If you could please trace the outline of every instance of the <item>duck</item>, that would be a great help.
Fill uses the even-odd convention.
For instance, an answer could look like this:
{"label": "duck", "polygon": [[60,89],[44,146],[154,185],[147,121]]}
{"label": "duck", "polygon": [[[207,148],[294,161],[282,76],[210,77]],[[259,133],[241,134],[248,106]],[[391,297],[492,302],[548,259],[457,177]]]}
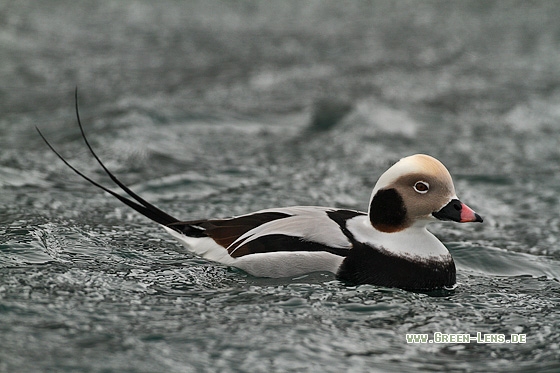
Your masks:
{"label": "duck", "polygon": [[51,144],[36,126],[39,135],[56,156],[78,175],[159,225],[189,251],[205,259],[242,270],[252,276],[275,278],[291,278],[315,272],[331,272],[339,281],[356,285],[368,284],[412,291],[427,291],[439,289],[452,289],[456,283],[456,268],[452,257],[446,246],[426,228],[434,221],[469,222],[484,222],[482,217],[457,197],[451,175],[442,163],[431,155],[415,154],[402,158],[381,174],[372,191],[367,212],[334,207],[296,206],[266,209],[234,217],[191,220],[177,219],[145,200],[129,188],[106,167],[89,143],[80,119],[76,99],[76,116],[82,137],[89,151],[106,174],[127,196],[122,195],[90,178],[70,164]]}

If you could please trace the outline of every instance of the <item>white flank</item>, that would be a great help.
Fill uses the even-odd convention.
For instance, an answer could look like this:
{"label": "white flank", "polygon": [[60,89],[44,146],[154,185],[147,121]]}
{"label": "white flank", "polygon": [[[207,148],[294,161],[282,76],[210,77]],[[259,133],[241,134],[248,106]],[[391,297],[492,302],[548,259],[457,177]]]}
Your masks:
{"label": "white flank", "polygon": [[195,238],[186,236],[167,227],[163,226],[165,230],[180,242],[190,251],[206,259],[214,261],[225,265],[237,267],[254,276],[278,278],[296,276],[312,272],[322,271],[331,272],[336,274],[344,258],[327,252],[278,252],[251,254],[236,258],[231,257],[225,248],[215,243],[212,239],[207,237],[201,238]]}
{"label": "white flank", "polygon": [[272,253],[262,253],[246,255],[236,259],[233,265],[252,275],[260,277],[269,277],[276,278],[297,276],[313,272],[324,271],[336,274],[344,258],[327,252],[274,252]]}

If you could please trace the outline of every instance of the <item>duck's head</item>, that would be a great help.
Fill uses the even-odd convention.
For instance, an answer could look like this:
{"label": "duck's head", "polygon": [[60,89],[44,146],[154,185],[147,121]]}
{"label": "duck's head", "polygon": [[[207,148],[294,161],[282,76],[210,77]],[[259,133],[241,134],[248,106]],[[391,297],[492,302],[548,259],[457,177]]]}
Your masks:
{"label": "duck's head", "polygon": [[433,157],[422,154],[417,154],[402,159],[395,164],[382,174],[375,186],[371,197],[368,214],[373,227],[382,232],[397,232],[414,225],[425,225],[429,222],[437,219],[459,222],[482,222],[483,218],[457,198],[451,175],[443,164]]}

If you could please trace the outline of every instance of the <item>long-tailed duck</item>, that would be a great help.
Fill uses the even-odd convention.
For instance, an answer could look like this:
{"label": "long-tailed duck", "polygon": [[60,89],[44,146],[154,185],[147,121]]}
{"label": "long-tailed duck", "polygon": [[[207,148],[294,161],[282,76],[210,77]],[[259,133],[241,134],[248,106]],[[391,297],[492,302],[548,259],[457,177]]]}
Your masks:
{"label": "long-tailed duck", "polygon": [[457,198],[451,176],[443,164],[431,156],[418,154],[403,158],[381,175],[372,192],[367,213],[348,209],[302,206],[267,209],[231,218],[182,221],[173,217],[146,201],[131,190],[107,169],[89,144],[81,124],[76,100],[77,120],[84,140],[92,155],[107,174],[130,198],[124,197],[93,180],[75,168],[59,154],[38,129],[39,134],[54,153],[77,174],[148,218],[162,225],[164,229],[191,251],[207,259],[242,269],[251,275],[265,277],[290,277],[317,271],[333,272],[340,280],[356,284],[369,284],[413,290],[426,290],[451,287],[457,282],[455,264],[448,250],[426,227],[431,222],[438,220],[461,222],[482,222],[483,218]]}

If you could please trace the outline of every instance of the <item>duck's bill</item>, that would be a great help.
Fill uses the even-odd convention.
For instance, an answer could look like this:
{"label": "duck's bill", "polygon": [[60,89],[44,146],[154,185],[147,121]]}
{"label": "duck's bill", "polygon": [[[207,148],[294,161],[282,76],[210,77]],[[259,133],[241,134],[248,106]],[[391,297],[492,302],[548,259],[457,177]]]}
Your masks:
{"label": "duck's bill", "polygon": [[453,221],[462,223],[469,222],[483,222],[483,218],[468,206],[457,199],[452,199],[450,202],[437,212],[432,213],[433,216],[438,219],[441,220]]}

